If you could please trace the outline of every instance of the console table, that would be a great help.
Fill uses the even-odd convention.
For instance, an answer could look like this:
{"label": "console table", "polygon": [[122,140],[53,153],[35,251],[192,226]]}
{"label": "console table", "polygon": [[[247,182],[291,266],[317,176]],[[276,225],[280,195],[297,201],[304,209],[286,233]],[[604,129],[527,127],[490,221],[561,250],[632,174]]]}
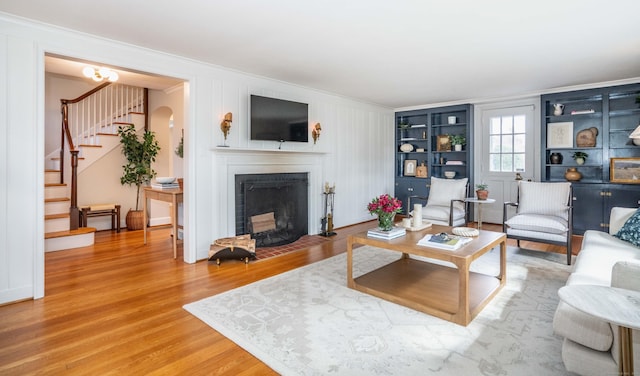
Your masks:
{"label": "console table", "polygon": [[145,214],[143,229],[144,235],[144,244],[147,244],[147,204],[148,200],[152,199],[172,203],[171,214],[171,224],[173,231],[172,240],[174,259],[177,258],[177,248],[178,228],[183,228],[177,224],[178,214],[178,204],[183,202],[183,189],[156,189],[149,187],[145,187],[143,197],[143,211]]}
{"label": "console table", "polygon": [[607,286],[589,285],[569,285],[559,289],[558,294],[561,300],[576,309],[618,326],[619,334],[619,346],[620,356],[619,369],[620,375],[634,375],[632,329],[640,330],[640,291],[631,290]]}

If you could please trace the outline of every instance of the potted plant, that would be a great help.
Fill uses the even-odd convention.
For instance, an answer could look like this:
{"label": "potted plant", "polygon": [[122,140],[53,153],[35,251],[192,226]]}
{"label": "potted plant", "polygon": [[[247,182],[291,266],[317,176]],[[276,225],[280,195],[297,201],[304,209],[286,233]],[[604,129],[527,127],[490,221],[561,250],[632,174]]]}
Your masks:
{"label": "potted plant", "polygon": [[141,141],[136,131],[134,125],[119,126],[118,133],[122,147],[122,151],[127,161],[123,168],[123,174],[120,180],[122,185],[135,185],[137,189],[136,192],[136,203],[135,210],[129,210],[126,217],[126,222],[128,230],[137,230],[142,229],[144,225],[145,215],[139,208],[140,189],[141,185],[149,182],[152,178],[156,176],[156,171],[152,169],[151,163],[154,162],[160,148],[153,132],[145,130]]}
{"label": "potted plant", "polygon": [[588,154],[584,152],[579,151],[572,153],[572,158],[575,160],[578,165],[580,165],[584,164],[588,156]]}
{"label": "potted plant", "polygon": [[483,183],[479,184],[476,184],[476,194],[478,199],[481,200],[486,200],[488,197],[489,191],[487,190],[488,186],[487,184]]}
{"label": "potted plant", "polygon": [[459,135],[453,134],[455,135],[449,135],[449,139],[452,146],[453,144],[455,152],[456,151],[460,151],[462,150],[462,146],[466,144],[466,137],[463,135]]}

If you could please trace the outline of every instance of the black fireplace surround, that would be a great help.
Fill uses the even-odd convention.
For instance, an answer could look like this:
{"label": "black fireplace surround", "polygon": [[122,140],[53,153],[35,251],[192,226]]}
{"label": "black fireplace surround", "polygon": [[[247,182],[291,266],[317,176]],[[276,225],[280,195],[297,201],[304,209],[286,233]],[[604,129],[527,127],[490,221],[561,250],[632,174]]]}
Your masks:
{"label": "black fireplace surround", "polygon": [[[268,247],[292,243],[304,235],[308,234],[308,173],[270,173],[268,174],[243,174],[235,175],[235,213],[236,235],[249,234],[256,240],[256,247]],[[262,232],[252,233],[251,217],[271,212],[275,215],[275,229]]]}

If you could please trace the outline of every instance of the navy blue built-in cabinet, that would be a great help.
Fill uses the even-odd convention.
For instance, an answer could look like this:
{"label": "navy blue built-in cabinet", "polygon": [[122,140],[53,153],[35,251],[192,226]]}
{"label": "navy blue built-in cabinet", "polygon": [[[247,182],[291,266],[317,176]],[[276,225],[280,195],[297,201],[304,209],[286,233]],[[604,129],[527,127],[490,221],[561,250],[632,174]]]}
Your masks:
{"label": "navy blue built-in cabinet", "polygon": [[[445,178],[445,172],[455,172],[455,178],[468,178],[473,185],[472,169],[473,147],[473,105],[457,105],[452,106],[396,112],[395,117],[396,138],[395,169],[395,196],[402,200],[404,213],[408,213],[408,196],[428,196],[431,177]],[[455,151],[454,146],[443,143],[448,139],[447,135],[461,135],[465,137],[466,143],[460,151]],[[426,167],[426,178],[418,173]]]}
{"label": "navy blue built-in cabinet", "polygon": [[[629,136],[640,124],[640,83],[593,89],[550,94],[541,96],[542,141],[541,163],[543,181],[567,181],[564,176],[568,168],[575,168],[583,175],[579,181],[573,182],[574,204],[574,234],[581,234],[590,229],[608,231],[610,209],[615,206],[636,207],[640,204],[640,174],[628,174],[626,167],[640,164],[640,147],[633,143]],[[578,164],[571,155],[578,151],[589,154],[584,164]],[[596,129],[595,145],[591,146],[585,132],[592,132]],[[551,154],[561,156],[562,162],[552,161]],[[582,137],[578,141],[579,133]]]}

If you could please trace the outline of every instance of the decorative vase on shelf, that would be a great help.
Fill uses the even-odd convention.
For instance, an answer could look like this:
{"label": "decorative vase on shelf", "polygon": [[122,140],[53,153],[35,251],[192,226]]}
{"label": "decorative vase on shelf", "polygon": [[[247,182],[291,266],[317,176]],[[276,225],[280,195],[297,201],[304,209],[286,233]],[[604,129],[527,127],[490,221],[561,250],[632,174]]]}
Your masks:
{"label": "decorative vase on shelf", "polygon": [[394,223],[394,219],[396,214],[397,213],[394,212],[390,213],[384,213],[378,214],[378,226],[381,230],[385,231],[389,231],[393,229]]}
{"label": "decorative vase on shelf", "polygon": [[583,158],[578,157],[578,158],[575,159],[576,163],[579,165],[583,165],[585,163],[585,159]]}
{"label": "decorative vase on shelf", "polygon": [[582,178],[582,174],[575,168],[574,167],[566,169],[565,178],[568,181],[578,181]]}
{"label": "decorative vase on shelf", "polygon": [[549,158],[550,164],[561,164],[563,160],[563,158],[562,154],[558,153],[551,153]]}
{"label": "decorative vase on shelf", "polygon": [[559,103],[555,103],[557,104],[553,104],[554,111],[553,112],[554,115],[557,116],[563,115],[564,107],[564,105]]}

